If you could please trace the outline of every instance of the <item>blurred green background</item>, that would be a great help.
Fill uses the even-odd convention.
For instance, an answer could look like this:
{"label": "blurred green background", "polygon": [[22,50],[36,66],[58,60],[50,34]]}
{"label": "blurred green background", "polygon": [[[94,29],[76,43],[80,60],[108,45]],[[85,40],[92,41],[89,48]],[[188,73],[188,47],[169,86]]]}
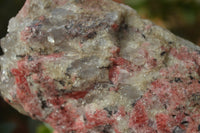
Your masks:
{"label": "blurred green background", "polygon": [[[200,0],[113,0],[115,1],[127,4],[137,10],[140,15],[144,18],[152,20],[156,24],[168,29],[177,35],[187,39],[200,46]],[[0,133],[51,133],[52,129],[49,126],[37,121],[31,119],[27,117],[20,114],[11,107],[0,98]],[[19,10],[23,5],[25,0],[0,0],[0,39],[6,35],[7,31],[8,20],[16,15]],[[0,54],[2,54],[1,48],[0,50]]]}

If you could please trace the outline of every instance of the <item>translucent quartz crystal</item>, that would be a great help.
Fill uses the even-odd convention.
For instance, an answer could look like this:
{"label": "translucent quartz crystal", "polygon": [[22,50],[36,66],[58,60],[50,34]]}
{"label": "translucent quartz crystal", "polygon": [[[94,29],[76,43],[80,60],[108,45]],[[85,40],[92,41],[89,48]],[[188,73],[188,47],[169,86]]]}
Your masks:
{"label": "translucent quartz crystal", "polygon": [[198,133],[200,128],[200,48],[160,27],[155,25],[150,21],[141,19],[134,10],[127,6],[116,3],[110,0],[27,0],[24,6],[15,18],[10,19],[7,36],[1,40],[0,46],[2,47],[4,54],[0,56],[0,91],[2,96],[6,101],[20,112],[33,118],[48,123],[59,133],[157,133],[185,133]]}

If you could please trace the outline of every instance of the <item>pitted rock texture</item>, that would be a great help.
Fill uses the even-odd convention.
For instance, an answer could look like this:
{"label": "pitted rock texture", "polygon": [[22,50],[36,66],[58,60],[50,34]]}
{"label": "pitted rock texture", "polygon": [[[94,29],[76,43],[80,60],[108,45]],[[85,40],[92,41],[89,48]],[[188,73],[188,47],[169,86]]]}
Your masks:
{"label": "pitted rock texture", "polygon": [[141,19],[134,10],[127,6],[116,3],[110,0],[27,0],[24,6],[15,18],[10,19],[7,36],[1,40],[1,44],[4,54],[0,56],[0,91],[2,96],[6,101],[20,112],[33,118],[50,124],[58,133],[167,133],[198,133],[200,130],[200,48],[190,42],[178,37],[147,20]]}

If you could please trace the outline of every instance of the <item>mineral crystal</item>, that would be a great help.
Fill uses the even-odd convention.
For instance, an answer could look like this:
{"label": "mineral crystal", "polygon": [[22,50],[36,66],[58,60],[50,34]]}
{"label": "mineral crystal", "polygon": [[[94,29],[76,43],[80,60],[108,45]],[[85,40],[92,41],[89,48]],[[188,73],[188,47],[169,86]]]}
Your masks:
{"label": "mineral crystal", "polygon": [[4,53],[0,58],[0,91],[2,96],[6,101],[20,112],[33,118],[48,123],[59,133],[157,133],[197,133],[200,129],[200,48],[160,27],[147,20],[142,19],[137,15],[136,11],[125,5],[114,2],[110,0],[27,0],[24,6],[15,18],[12,18],[9,23],[8,32],[7,36],[1,40],[1,46]]}

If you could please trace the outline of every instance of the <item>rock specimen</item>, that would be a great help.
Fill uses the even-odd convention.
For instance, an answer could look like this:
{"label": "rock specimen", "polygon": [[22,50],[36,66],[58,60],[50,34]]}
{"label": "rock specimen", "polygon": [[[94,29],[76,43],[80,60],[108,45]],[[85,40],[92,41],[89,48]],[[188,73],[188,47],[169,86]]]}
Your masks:
{"label": "rock specimen", "polygon": [[6,101],[20,112],[30,116],[35,119],[49,123],[58,133],[167,133],[197,133],[200,129],[200,48],[185,40],[174,35],[168,31],[155,25],[150,21],[141,19],[134,10],[127,6],[116,3],[110,0],[27,0],[24,6],[16,17],[11,19],[9,24],[7,36],[1,40],[1,46],[4,53],[0,58],[0,90],[1,94]]}

